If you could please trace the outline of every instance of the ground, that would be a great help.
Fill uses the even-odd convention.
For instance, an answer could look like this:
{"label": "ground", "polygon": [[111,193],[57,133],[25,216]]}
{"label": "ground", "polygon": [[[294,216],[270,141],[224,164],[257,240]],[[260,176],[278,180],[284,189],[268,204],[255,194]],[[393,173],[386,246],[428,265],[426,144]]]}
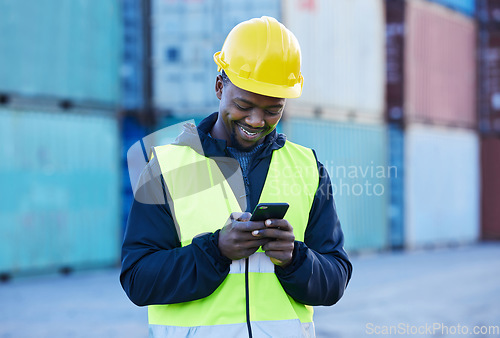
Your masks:
{"label": "ground", "polygon": [[[353,337],[374,336],[381,337],[390,332],[397,336],[425,337],[429,336],[500,337],[500,242],[421,251],[399,252],[389,252],[351,257],[354,268],[352,280],[339,303],[331,307],[317,307],[314,312],[317,337]],[[56,275],[16,278],[6,283],[0,283],[0,338],[62,337],[147,337],[147,309],[135,306],[128,300],[119,283],[117,269],[77,272],[67,276]],[[491,333],[474,335],[473,329]]]}

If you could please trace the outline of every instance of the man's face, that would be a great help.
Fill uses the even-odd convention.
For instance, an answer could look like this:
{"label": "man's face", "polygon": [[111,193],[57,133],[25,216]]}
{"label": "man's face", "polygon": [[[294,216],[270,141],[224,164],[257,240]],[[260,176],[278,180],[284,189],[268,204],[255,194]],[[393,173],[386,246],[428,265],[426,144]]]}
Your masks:
{"label": "man's face", "polygon": [[240,88],[231,83],[224,84],[219,74],[216,84],[216,95],[220,99],[218,124],[223,123],[223,126],[219,126],[219,133],[218,137],[226,140],[229,146],[237,148],[241,150],[249,150],[263,142],[265,136],[273,131],[281,118],[286,101],[286,99],[265,96],[247,91]]}

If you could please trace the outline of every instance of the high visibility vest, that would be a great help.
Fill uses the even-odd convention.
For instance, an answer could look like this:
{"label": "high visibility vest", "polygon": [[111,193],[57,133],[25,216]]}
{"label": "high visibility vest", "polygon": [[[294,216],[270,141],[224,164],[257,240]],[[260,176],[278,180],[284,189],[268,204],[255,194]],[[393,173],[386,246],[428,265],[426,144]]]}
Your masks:
{"label": "high visibility vest", "polygon": [[[274,265],[268,256],[260,249],[247,259],[233,261],[228,275],[218,288],[208,297],[188,302],[164,305],[152,305],[148,307],[149,325],[150,336],[157,337],[248,337],[250,329],[253,337],[314,337],[313,311],[312,307],[298,302],[285,292],[274,272]],[[196,235],[215,231],[223,227],[232,212],[241,211],[238,201],[215,161],[197,153],[188,146],[166,145],[154,149],[173,204],[176,224],[182,246],[189,245]],[[296,240],[303,241],[310,211],[319,181],[319,176],[316,160],[312,150],[287,141],[283,147],[273,152],[271,162],[259,202],[287,202],[290,206],[285,217],[293,227]]]}

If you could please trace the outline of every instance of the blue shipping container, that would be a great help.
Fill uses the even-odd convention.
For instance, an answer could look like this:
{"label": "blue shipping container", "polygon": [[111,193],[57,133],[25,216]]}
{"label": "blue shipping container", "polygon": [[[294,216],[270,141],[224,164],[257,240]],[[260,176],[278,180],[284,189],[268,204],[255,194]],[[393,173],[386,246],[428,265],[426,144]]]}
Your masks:
{"label": "blue shipping container", "polygon": [[375,250],[387,248],[389,244],[387,213],[389,198],[389,178],[395,174],[394,169],[389,167],[387,161],[387,130],[386,126],[378,124],[369,125],[310,119],[293,118],[283,122],[283,128],[290,141],[315,149],[318,159],[327,169],[332,181],[332,187],[339,217],[345,236],[345,243],[346,249],[355,251],[366,250]]}
{"label": "blue shipping container", "polygon": [[0,257],[0,272],[9,274],[54,271],[65,267],[76,268],[113,265],[119,261],[121,237],[120,226],[120,200],[119,143],[117,123],[113,118],[99,116],[62,114],[57,112],[31,112],[2,109],[0,113],[0,189],[0,247],[3,251]]}
{"label": "blue shipping container", "polygon": [[121,105],[124,109],[131,110],[138,110],[144,105],[144,87],[143,82],[144,52],[143,29],[143,19],[141,6],[141,2],[134,0],[122,0],[123,44],[122,66],[121,79]]}
{"label": "blue shipping container", "polygon": [[474,0],[429,0],[429,1],[437,3],[446,7],[448,7],[452,9],[470,17],[474,17],[476,12],[476,1]]}
{"label": "blue shipping container", "polygon": [[475,242],[479,237],[479,222],[480,216],[479,209],[479,184],[480,179],[479,168],[479,140],[476,131],[454,128],[442,128],[434,126],[413,124],[406,127],[405,136],[405,239],[407,247],[417,247],[466,243]]}
{"label": "blue shipping container", "polygon": [[390,243],[392,248],[403,248],[405,243],[404,230],[404,132],[402,126],[395,123],[388,124],[388,150],[389,168],[395,168],[395,174],[389,178],[390,190],[389,220],[390,232]]}

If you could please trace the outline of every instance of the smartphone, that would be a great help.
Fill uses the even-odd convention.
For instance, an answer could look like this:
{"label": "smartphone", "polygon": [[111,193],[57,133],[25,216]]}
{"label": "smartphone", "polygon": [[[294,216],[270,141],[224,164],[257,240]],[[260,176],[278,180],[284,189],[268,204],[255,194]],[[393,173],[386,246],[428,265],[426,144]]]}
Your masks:
{"label": "smartphone", "polygon": [[264,221],[268,219],[283,219],[289,207],[289,203],[259,203],[255,208],[249,221]]}

